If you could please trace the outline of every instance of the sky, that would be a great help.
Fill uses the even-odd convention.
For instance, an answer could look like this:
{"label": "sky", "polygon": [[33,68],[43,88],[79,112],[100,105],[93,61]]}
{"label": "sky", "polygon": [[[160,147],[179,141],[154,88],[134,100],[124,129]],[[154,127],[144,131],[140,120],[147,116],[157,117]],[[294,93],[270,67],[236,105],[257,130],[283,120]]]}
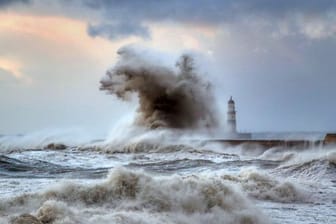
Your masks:
{"label": "sky", "polygon": [[101,134],[108,132],[116,123],[136,110],[136,102],[123,102],[99,90],[99,81],[118,59],[116,52],[120,48],[127,45],[141,46],[162,53],[157,56],[166,62],[174,62],[182,52],[192,52],[199,56],[199,69],[205,77],[213,83],[216,98],[225,121],[226,105],[230,95],[236,101],[238,130],[259,132],[274,131],[336,131],[336,90],[336,0],[248,0],[184,0],[148,0],[144,1],[116,0],[0,0],[0,134],[16,134],[48,129],[78,128]]}

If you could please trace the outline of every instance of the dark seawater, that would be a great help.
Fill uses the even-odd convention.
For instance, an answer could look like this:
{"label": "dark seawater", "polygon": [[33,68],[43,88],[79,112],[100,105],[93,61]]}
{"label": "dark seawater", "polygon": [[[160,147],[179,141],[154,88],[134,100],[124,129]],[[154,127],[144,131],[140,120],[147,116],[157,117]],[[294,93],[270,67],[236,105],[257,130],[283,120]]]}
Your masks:
{"label": "dark seawater", "polygon": [[40,223],[68,224],[73,223],[93,224],[119,223],[270,223],[336,223],[336,147],[297,149],[276,148],[270,149],[239,147],[226,147],[216,144],[199,144],[182,141],[160,141],[156,142],[144,140],[122,144],[102,141],[68,146],[64,149],[46,149],[45,145],[28,146],[11,144],[0,140],[0,223],[10,223],[23,214],[30,214]]}

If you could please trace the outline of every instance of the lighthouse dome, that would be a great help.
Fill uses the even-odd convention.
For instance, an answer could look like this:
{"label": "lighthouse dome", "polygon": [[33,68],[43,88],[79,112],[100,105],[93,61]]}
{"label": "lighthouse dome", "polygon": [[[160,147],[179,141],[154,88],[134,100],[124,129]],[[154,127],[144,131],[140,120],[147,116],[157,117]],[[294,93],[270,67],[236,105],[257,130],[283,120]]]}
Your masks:
{"label": "lighthouse dome", "polygon": [[228,102],[230,104],[234,104],[234,100],[232,98],[232,96],[231,96]]}

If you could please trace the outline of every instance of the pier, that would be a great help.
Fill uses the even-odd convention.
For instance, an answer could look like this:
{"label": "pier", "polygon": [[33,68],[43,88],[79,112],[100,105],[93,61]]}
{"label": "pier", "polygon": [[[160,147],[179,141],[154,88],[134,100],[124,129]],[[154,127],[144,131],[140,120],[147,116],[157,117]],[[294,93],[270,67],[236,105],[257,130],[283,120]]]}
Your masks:
{"label": "pier", "polygon": [[205,143],[218,143],[227,145],[232,146],[243,145],[260,146],[266,148],[278,147],[282,147],[293,148],[291,147],[299,148],[314,147],[319,146],[323,146],[336,144],[336,133],[329,133],[327,134],[326,134],[324,139],[320,140],[297,140],[263,139],[216,139],[206,140]]}

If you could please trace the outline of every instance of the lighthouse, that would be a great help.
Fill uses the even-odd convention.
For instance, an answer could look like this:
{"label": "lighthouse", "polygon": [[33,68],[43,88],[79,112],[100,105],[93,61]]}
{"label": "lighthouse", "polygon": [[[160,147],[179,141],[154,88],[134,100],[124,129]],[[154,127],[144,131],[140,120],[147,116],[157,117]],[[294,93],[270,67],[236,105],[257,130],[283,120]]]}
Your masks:
{"label": "lighthouse", "polygon": [[232,98],[232,96],[231,96],[229,101],[228,102],[227,120],[227,125],[228,129],[227,129],[229,133],[237,133],[236,126],[236,118],[235,103]]}

